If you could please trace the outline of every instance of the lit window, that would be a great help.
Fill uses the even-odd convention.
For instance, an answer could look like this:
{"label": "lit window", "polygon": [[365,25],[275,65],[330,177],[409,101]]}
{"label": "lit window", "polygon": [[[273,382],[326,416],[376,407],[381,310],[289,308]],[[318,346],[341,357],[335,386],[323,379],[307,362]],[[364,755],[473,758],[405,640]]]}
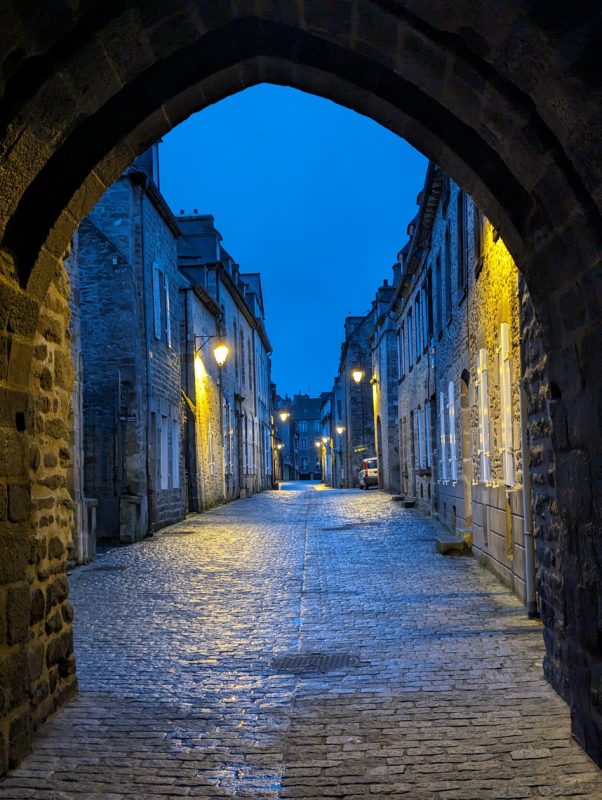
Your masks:
{"label": "lit window", "polygon": [[490,447],[489,422],[488,391],[487,353],[485,348],[479,349],[479,360],[477,370],[477,384],[478,400],[479,422],[479,445],[480,467],[481,481],[487,484],[491,482]]}
{"label": "lit window", "polygon": [[500,330],[499,371],[500,379],[501,409],[502,455],[502,470],[504,483],[509,486],[513,486],[515,482],[514,469],[513,435],[512,398],[510,359],[509,323],[501,323]]}

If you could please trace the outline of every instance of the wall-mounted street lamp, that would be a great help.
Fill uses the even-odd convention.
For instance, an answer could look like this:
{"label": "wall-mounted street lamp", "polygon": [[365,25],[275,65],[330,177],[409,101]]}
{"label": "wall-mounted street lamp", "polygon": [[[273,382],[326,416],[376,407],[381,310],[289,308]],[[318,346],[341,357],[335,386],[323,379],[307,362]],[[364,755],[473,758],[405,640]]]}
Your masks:
{"label": "wall-mounted street lamp", "polygon": [[336,431],[338,435],[342,435],[344,433],[345,429],[345,427],[341,425],[337,425],[339,426],[336,426]]}
{"label": "wall-mounted street lamp", "polygon": [[322,442],[320,440],[316,440],[315,443],[316,448],[320,448],[322,446]]}
{"label": "wall-mounted street lamp", "polygon": [[326,445],[328,443],[329,437],[327,436],[323,436],[322,439],[322,443],[324,443]]}
{"label": "wall-mounted street lamp", "polygon": [[276,446],[278,450],[282,450],[284,446],[285,445],[281,442],[278,442]]}
{"label": "wall-mounted street lamp", "polygon": [[287,421],[290,416],[289,412],[285,410],[281,410],[279,414],[280,419],[284,422]]}
{"label": "wall-mounted street lamp", "polygon": [[363,379],[365,375],[365,371],[360,368],[354,368],[351,373],[352,377],[356,384],[360,384]]}
{"label": "wall-mounted street lamp", "polygon": [[207,342],[211,340],[217,340],[213,348],[213,354],[216,362],[219,367],[222,367],[225,363],[229,354],[229,347],[226,341],[221,337],[217,335],[210,335],[206,336],[194,335],[194,346],[195,354],[199,353]]}

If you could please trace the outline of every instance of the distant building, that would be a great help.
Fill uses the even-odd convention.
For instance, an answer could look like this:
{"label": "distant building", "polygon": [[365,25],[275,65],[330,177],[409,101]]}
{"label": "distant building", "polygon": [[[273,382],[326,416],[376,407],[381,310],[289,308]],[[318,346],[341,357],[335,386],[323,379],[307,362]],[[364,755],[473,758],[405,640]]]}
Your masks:
{"label": "distant building", "polygon": [[273,400],[273,417],[275,444],[278,458],[279,470],[279,476],[277,480],[289,481],[298,480],[298,437],[292,415],[292,401],[288,396],[282,397],[275,392]]}
{"label": "distant building", "polygon": [[[341,420],[344,431],[340,438],[342,466],[341,471],[341,484],[347,488],[357,487],[358,483],[358,475],[363,459],[375,455],[374,432],[374,416],[371,380],[372,361],[370,340],[373,324],[372,315],[358,317],[347,317],[345,321],[345,338],[342,344],[338,375],[342,416]],[[338,410],[338,396],[336,401]]]}
{"label": "distant building", "polygon": [[301,480],[318,480],[322,479],[320,446],[322,431],[321,414],[322,398],[311,397],[306,394],[295,394],[292,399],[291,408],[292,423],[296,434],[298,471],[297,478]]}
{"label": "distant building", "polygon": [[[383,284],[377,291],[372,306],[372,332],[370,337],[372,357],[371,380],[373,394],[375,442],[375,452],[378,458],[379,486],[386,491],[398,493],[400,489],[399,435],[398,410],[398,371],[395,321],[391,303],[395,294],[395,288],[385,280]],[[399,264],[394,269],[394,278],[399,276]]]}

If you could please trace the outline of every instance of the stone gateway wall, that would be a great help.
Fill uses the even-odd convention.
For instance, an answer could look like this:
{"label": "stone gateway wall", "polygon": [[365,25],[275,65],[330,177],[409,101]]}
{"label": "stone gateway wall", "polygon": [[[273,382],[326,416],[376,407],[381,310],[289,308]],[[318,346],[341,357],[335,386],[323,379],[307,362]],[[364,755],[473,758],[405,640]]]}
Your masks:
{"label": "stone gateway wall", "polygon": [[[460,184],[494,224],[525,277],[542,335],[527,358],[532,441],[549,438],[554,449],[554,464],[531,462],[547,649],[546,674],[573,707],[573,735],[602,764],[602,551],[601,411],[602,261],[600,112],[602,93],[597,70],[602,5],[509,1],[499,4],[432,0],[367,3],[363,0],[332,4],[323,0],[199,3],[182,0],[154,4],[133,0],[124,3],[39,4],[35,14],[26,3],[3,4],[0,55],[0,530],[2,717],[2,764],[19,759],[29,740],[31,727],[69,688],[67,644],[68,626],[45,629],[48,603],[67,614],[64,597],[49,587],[61,583],[59,547],[68,543],[68,509],[63,505],[65,394],[55,377],[66,348],[57,310],[64,302],[60,263],[78,224],[136,156],[193,112],[258,82],[270,81],[308,90],[366,114],[417,146]],[[43,621],[32,623],[46,649],[46,663],[33,683],[25,652],[24,620],[31,609],[31,590],[39,584],[44,598]],[[51,508],[36,507],[51,490],[37,480],[57,482]],[[31,689],[47,680],[49,696],[36,704]],[[41,540],[39,553],[29,552],[35,537]]]}
{"label": "stone gateway wall", "polygon": [[13,766],[29,751],[32,731],[77,690],[72,639],[73,610],[69,601],[66,563],[72,543],[73,509],[66,481],[71,461],[69,420],[72,412],[73,371],[68,333],[69,317],[69,283],[64,270],[51,284],[35,327],[37,309],[17,290],[4,282],[0,289],[5,306],[20,331],[31,335],[31,370],[28,391],[2,390],[0,428],[0,553],[0,771]]}

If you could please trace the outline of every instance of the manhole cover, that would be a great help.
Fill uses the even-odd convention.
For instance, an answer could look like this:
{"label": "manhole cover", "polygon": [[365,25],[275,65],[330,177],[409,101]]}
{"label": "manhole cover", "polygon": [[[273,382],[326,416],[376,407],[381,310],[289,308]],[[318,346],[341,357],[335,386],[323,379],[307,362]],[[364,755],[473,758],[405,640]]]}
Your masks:
{"label": "manhole cover", "polygon": [[271,667],[278,672],[288,672],[300,674],[313,673],[325,673],[334,670],[347,667],[356,666],[359,662],[358,657],[353,655],[336,653],[329,654],[325,653],[311,653],[309,654],[299,654],[275,657],[271,663]]}
{"label": "manhole cover", "polygon": [[96,566],[92,566],[89,571],[98,572],[122,572],[126,571],[130,569],[130,567],[126,565],[100,565]]}

